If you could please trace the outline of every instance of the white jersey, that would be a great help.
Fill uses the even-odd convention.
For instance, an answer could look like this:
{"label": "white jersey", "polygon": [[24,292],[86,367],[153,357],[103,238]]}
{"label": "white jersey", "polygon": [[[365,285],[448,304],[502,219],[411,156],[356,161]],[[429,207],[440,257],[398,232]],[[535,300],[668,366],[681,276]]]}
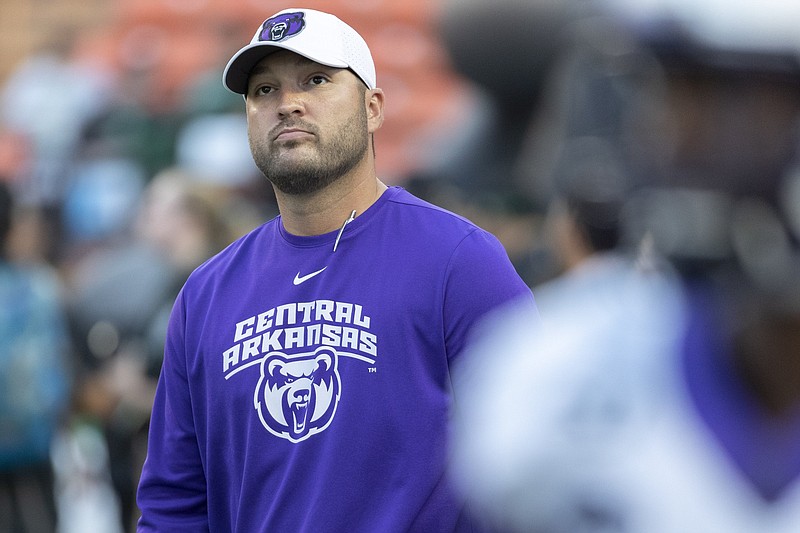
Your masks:
{"label": "white jersey", "polygon": [[773,502],[763,498],[733,462],[697,410],[688,389],[682,359],[685,320],[683,294],[676,281],[635,273],[622,262],[604,260],[587,266],[569,276],[535,292],[541,319],[511,310],[496,316],[470,354],[469,364],[457,377],[457,386],[468,390],[461,393],[453,462],[462,487],[477,504],[512,530],[551,533],[617,532],[644,533],[800,533],[800,483],[789,484]]}

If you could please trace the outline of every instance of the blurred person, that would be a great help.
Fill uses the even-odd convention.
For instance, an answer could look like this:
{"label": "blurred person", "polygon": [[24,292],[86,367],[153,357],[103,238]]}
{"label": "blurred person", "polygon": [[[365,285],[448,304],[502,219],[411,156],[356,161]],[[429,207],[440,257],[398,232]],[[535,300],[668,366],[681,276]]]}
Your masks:
{"label": "blurred person", "polygon": [[[180,131],[176,142],[175,165],[194,182],[198,188],[219,192],[226,199],[220,203],[232,223],[238,226],[237,237],[252,229],[264,219],[279,214],[272,188],[253,161],[247,137],[247,119],[241,108],[241,96],[228,90],[219,80],[219,72],[215,69],[214,79],[220,90],[236,100],[237,111],[217,112],[210,110],[204,113],[195,110]],[[237,38],[234,50],[238,50],[241,40]]]}
{"label": "blurred person", "polygon": [[64,533],[83,531],[91,527],[111,533],[125,531],[123,524],[132,520],[134,483],[130,449],[133,437],[146,422],[152,390],[148,390],[144,370],[147,360],[142,349],[142,337],[164,294],[171,289],[173,276],[166,261],[154,250],[138,240],[131,230],[145,186],[146,175],[140,167],[108,146],[91,143],[75,169],[61,209],[60,270],[65,281],[65,297],[70,335],[75,349],[75,386],[71,424],[60,440],[56,457]]}
{"label": "blurred person", "polygon": [[[108,480],[116,498],[121,526],[125,532],[132,529],[138,516],[135,506],[135,490],[146,444],[147,425],[162,357],[169,311],[181,286],[194,268],[232,242],[240,230],[229,221],[226,192],[194,178],[192,174],[179,168],[170,168],[159,173],[140,191],[135,183],[124,183],[109,173],[105,178],[120,185],[112,195],[102,187],[85,189],[72,204],[82,206],[81,210],[67,209],[76,218],[66,225],[85,239],[98,241],[70,264],[70,315],[75,343],[81,354],[81,377],[78,389],[78,413],[92,421],[100,429],[107,460]],[[82,427],[75,440],[93,438]],[[110,208],[117,208],[108,216],[102,216]]]}
{"label": "blurred person", "polygon": [[58,522],[55,502],[53,469],[50,458],[51,444],[66,416],[71,385],[70,366],[70,348],[61,300],[62,294],[59,280],[49,267],[32,263],[22,266],[11,261],[7,252],[7,245],[13,226],[15,201],[6,182],[0,179],[0,530],[11,532],[54,532]]}
{"label": "blurred person", "polygon": [[257,177],[259,172],[252,159],[248,145],[246,129],[246,119],[242,112],[221,114],[207,114],[192,119],[185,124],[178,137],[176,147],[176,163],[193,174],[195,179],[218,184],[227,188],[243,188],[252,187],[256,184],[263,185]]}
{"label": "blurred person", "polygon": [[[614,292],[607,287],[617,285],[613,280],[620,276],[620,281],[643,272],[639,249],[624,239],[622,223],[624,202],[631,186],[629,175],[613,142],[599,137],[579,136],[564,142],[555,171],[554,186],[540,238],[550,257],[551,279],[536,284],[539,310],[550,300],[548,293],[560,294],[574,290],[576,295],[593,290]],[[596,297],[586,295],[589,301]]]}
{"label": "blurred person", "polygon": [[[706,2],[613,0],[583,20],[575,46],[590,47],[600,63],[570,62],[573,73],[560,88],[562,150],[590,129],[599,140],[618,144],[631,184],[620,212],[621,242],[648,251],[639,257],[670,262],[654,272],[640,266],[622,283],[559,286],[553,291],[535,288],[541,317],[511,310],[495,315],[465,356],[467,367],[454,378],[455,389],[472,393],[459,404],[459,422],[452,452],[454,475],[471,502],[508,531],[561,532],[788,532],[800,529],[800,286],[799,239],[800,72],[797,5],[778,2]],[[594,122],[608,89],[628,91],[632,98],[620,113]],[[619,70],[633,68],[643,75],[620,84]]]}
{"label": "blurred person", "polygon": [[[438,30],[453,68],[476,88],[476,102],[471,119],[475,122],[463,137],[453,137],[462,143],[453,143],[449,151],[442,155],[439,168],[429,169],[435,178],[460,187],[468,194],[481,193],[472,201],[504,205],[509,209],[522,209],[524,202],[540,209],[548,198],[523,197],[518,192],[530,184],[520,182],[513,169],[532,124],[542,120],[548,111],[543,106],[547,81],[558,62],[568,29],[580,12],[577,8],[580,2],[569,0],[538,1],[534,4],[515,0],[500,0],[490,3],[479,0],[443,0],[438,23]],[[475,39],[480,35],[486,39]]]}
{"label": "blurred person", "polygon": [[[96,115],[83,129],[80,148],[85,152],[96,151],[98,146],[101,151],[110,151],[128,158],[149,177],[176,164],[176,147],[180,133],[189,117],[189,111],[177,103],[175,97],[162,94],[158,89],[160,80],[158,69],[147,59],[148,33],[135,32],[135,36],[124,47],[126,57],[129,61],[120,70],[115,81],[115,92],[100,114]],[[144,59],[140,62],[130,58]]]}
{"label": "blurred person", "polygon": [[547,196],[530,186],[542,180],[527,180],[527,173],[518,172],[516,167],[531,129],[548,121],[550,110],[545,97],[548,81],[559,59],[570,26],[580,13],[580,0],[553,0],[533,3],[516,0],[446,0],[441,3],[436,28],[454,71],[468,83],[471,105],[463,121],[427,148],[436,155],[429,164],[413,173],[406,183],[410,190],[451,210],[465,215],[497,236],[508,252],[513,264],[527,283],[535,284],[551,276],[551,257],[541,244],[541,233],[547,209]]}
{"label": "blurred person", "polygon": [[273,186],[280,215],[255,229],[195,270],[181,290],[172,312],[150,427],[148,451],[138,491],[139,531],[189,530],[218,531],[474,531],[478,528],[446,476],[446,454],[451,407],[450,367],[458,360],[472,325],[489,310],[518,297],[534,306],[530,291],[518,276],[498,240],[469,221],[419,199],[398,187],[388,187],[376,175],[372,138],[384,119],[384,92],[378,87],[371,52],[362,37],[334,15],[307,9],[288,9],[271,16],[258,28],[252,40],[231,58],[222,77],[227,88],[244,96],[250,147],[256,164]]}
{"label": "blurred person", "polygon": [[[0,121],[6,129],[23,137],[30,146],[30,163],[23,180],[18,185],[18,203],[57,208],[69,184],[68,180],[76,155],[80,148],[85,129],[106,110],[113,98],[114,75],[104,67],[76,56],[76,34],[74,29],[62,28],[48,36],[48,40],[41,48],[18,64],[0,88]],[[56,99],[52,92],[52,82],[58,78],[62,87]]]}
{"label": "blurred person", "polygon": [[[246,210],[247,206],[237,198],[238,192],[222,184],[207,180],[206,175],[198,175],[198,169],[188,169],[178,166],[166,169],[157,174],[147,186],[134,226],[137,237],[155,246],[180,274],[182,284],[195,268],[228,245],[245,230],[251,230],[256,220],[248,221],[247,217],[255,218],[254,214],[248,213],[240,219],[242,226],[231,224],[229,209]],[[178,286],[172,299],[178,294]]]}
{"label": "blurred person", "polygon": [[142,204],[134,226],[137,237],[150,246],[164,258],[173,272],[170,289],[162,294],[160,306],[147,329],[148,375],[156,379],[160,371],[169,316],[174,301],[184,283],[194,269],[223,249],[238,237],[259,225],[260,203],[252,203],[237,190],[208,181],[206,175],[197,175],[194,171],[179,167],[166,169],[155,176],[145,191]]}

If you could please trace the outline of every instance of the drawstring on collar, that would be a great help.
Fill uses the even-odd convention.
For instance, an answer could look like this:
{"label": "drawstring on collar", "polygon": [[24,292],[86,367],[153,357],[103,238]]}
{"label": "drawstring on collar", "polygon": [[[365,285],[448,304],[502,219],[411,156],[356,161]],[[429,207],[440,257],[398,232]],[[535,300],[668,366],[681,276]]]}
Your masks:
{"label": "drawstring on collar", "polygon": [[344,222],[338,234],[333,247],[333,252],[335,252],[338,246],[341,237],[347,224],[353,221],[356,214],[356,210],[353,210],[348,218]]}

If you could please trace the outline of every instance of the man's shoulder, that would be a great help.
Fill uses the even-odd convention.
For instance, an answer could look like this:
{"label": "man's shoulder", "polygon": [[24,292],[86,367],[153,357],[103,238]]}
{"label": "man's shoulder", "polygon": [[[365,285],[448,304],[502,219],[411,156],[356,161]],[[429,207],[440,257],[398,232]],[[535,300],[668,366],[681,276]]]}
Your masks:
{"label": "man's shoulder", "polygon": [[464,216],[418,197],[401,187],[392,187],[388,192],[392,195],[388,197],[389,202],[403,210],[414,210],[414,218],[422,227],[439,234],[445,227],[465,234],[477,230],[484,231],[473,222]]}

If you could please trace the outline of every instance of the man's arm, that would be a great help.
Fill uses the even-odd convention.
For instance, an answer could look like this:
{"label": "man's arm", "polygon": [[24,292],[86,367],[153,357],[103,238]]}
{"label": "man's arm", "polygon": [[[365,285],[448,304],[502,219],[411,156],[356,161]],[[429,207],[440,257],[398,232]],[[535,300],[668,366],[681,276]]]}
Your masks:
{"label": "man's arm", "polygon": [[473,332],[473,328],[487,316],[490,312],[511,304],[528,307],[536,314],[534,299],[530,289],[519,276],[501,243],[491,233],[478,229],[468,235],[457,247],[451,259],[445,290],[445,298],[444,309],[446,321],[446,339],[448,359],[452,361],[461,354]]}
{"label": "man's arm", "polygon": [[172,311],[165,347],[164,360],[156,392],[149,431],[148,450],[139,485],[137,500],[141,513],[137,531],[141,533],[171,531],[208,531],[206,479],[198,444],[189,392],[184,341],[185,315],[184,300],[181,292]]}

